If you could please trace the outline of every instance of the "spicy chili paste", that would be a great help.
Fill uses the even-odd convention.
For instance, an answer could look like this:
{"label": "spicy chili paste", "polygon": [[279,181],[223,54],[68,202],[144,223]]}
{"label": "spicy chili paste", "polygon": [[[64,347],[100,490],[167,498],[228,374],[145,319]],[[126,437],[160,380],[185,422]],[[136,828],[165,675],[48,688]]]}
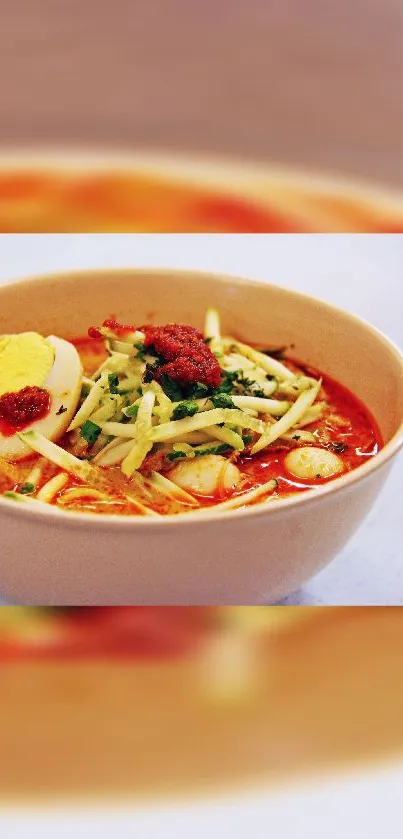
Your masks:
{"label": "spicy chili paste", "polygon": [[[131,325],[124,325],[118,322],[116,318],[112,317],[107,319],[103,322],[103,327],[111,330],[115,333],[120,337],[123,337],[129,333],[134,333],[135,327]],[[102,338],[102,333],[98,327],[90,327],[88,331],[89,338],[98,339]]]}
{"label": "spicy chili paste", "polygon": [[145,325],[139,328],[145,335],[144,347],[148,348],[152,347],[165,362],[157,366],[155,372],[156,381],[160,381],[164,375],[184,386],[198,382],[202,383],[212,388],[218,387],[221,381],[221,371],[217,360],[205,342],[201,331],[191,326],[176,324],[168,324],[163,326]]}
{"label": "spicy chili paste", "polygon": [[28,386],[17,392],[3,394],[0,398],[0,433],[4,436],[11,436],[24,429],[32,423],[44,418],[49,413],[51,400],[49,392],[45,389],[32,386]]}

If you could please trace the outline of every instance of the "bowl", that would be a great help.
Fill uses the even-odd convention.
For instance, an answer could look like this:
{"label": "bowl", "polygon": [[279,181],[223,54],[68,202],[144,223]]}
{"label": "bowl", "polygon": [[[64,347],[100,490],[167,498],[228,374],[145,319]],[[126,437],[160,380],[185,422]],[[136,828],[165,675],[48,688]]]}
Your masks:
{"label": "bowl", "polygon": [[131,269],[69,273],[19,281],[0,288],[0,334],[34,330],[70,338],[85,334],[89,324],[100,322],[112,312],[124,320],[129,314],[139,323],[152,319],[162,322],[175,321],[202,326],[205,310],[211,304],[222,312],[223,330],[257,343],[294,344],[294,356],[342,382],[366,404],[378,423],[386,445],[375,458],[321,488],[276,502],[230,512],[204,514],[201,520],[196,513],[153,520],[63,512],[55,508],[31,509],[0,497],[0,590],[6,599],[14,603],[59,605],[70,604],[264,604],[278,601],[326,566],[358,528],[376,500],[403,440],[403,355],[387,338],[364,321],[319,300],[271,285],[229,276],[220,276],[190,271]]}
{"label": "bowl", "polygon": [[65,149],[2,149],[0,153],[0,232],[313,232],[397,232],[403,230],[403,197],[400,191],[329,173],[323,173],[270,163],[255,164],[225,158],[157,152]]}

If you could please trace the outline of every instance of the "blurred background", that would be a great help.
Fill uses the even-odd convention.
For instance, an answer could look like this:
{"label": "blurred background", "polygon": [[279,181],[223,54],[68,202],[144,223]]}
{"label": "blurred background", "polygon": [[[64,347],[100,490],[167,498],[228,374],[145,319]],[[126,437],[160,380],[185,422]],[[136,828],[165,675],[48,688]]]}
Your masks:
{"label": "blurred background", "polygon": [[267,807],[280,790],[317,789],[323,780],[364,778],[367,771],[388,770],[393,781],[402,769],[403,743],[401,654],[403,639],[403,611],[398,608],[327,608],[227,607],[223,608],[159,607],[4,608],[0,610],[0,666],[2,685],[0,695],[0,806],[41,804],[44,808],[61,802],[71,806],[135,805],[174,801],[179,805],[203,799],[207,811],[226,799],[241,806],[246,794],[267,795]]}
{"label": "blurred background", "polygon": [[403,7],[399,0],[342,0],[336,4],[328,0],[248,0],[247,4],[236,0],[117,0],[113,3],[96,0],[8,0],[2,5],[0,99],[2,104],[1,135],[3,142],[82,142],[211,152],[318,167],[403,185],[403,161],[401,138],[403,131],[403,103],[400,82],[403,72]]}
{"label": "blurred background", "polygon": [[[49,147],[154,151],[179,154],[179,163],[189,154],[239,160],[241,167],[236,176],[225,174],[225,194],[235,188],[246,196],[249,188],[241,176],[245,164],[274,163],[273,175],[281,165],[328,172],[347,178],[341,186],[345,198],[356,177],[400,191],[403,186],[403,102],[399,91],[403,68],[403,6],[398,0],[343,0],[335,5],[331,0],[266,0],[200,2],[191,0],[71,0],[5,0],[0,31],[0,98],[1,104],[0,151]],[[394,230],[403,228],[403,203],[386,219],[377,207],[347,208],[335,200],[318,203],[298,189],[274,199],[271,180],[264,189],[280,212],[275,218],[248,213],[242,203],[235,212],[221,203],[192,215],[189,208],[176,219],[172,195],[153,197],[161,215],[144,211],[144,195],[135,190],[136,218],[123,211],[113,186],[114,201],[110,202],[110,182],[92,200],[107,207],[105,220],[77,213],[73,220],[66,205],[46,215],[41,202],[50,184],[26,191],[30,214],[15,205],[17,191],[21,201],[21,185],[3,183],[0,176],[0,229],[4,232],[83,230],[225,230],[252,231],[323,230]],[[10,164],[0,160],[0,175]],[[52,183],[49,190],[54,194],[60,187]],[[87,200],[79,190],[78,203]],[[41,213],[31,213],[40,204]]]}

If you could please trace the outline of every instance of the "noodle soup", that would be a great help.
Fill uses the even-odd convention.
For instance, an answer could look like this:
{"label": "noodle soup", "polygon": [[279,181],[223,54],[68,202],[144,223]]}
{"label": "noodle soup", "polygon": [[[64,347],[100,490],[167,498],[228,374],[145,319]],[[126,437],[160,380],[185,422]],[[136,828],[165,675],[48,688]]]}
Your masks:
{"label": "noodle soup", "polygon": [[403,440],[403,361],[399,350],[371,326],[341,310],[295,292],[242,279],[190,272],[127,269],[66,274],[23,281],[0,288],[1,417],[0,590],[8,602],[46,605],[134,604],[185,605],[254,604],[278,601],[324,567],[343,547],[374,503]]}
{"label": "noodle soup", "polygon": [[[70,342],[32,335],[11,336],[3,351],[3,392],[12,373],[12,361],[17,352],[31,353],[32,364],[41,365],[45,351],[55,347],[53,366],[41,386],[28,384],[16,393],[0,393],[0,451],[7,458],[0,467],[3,492],[7,498],[27,504],[48,503],[67,511],[81,510],[103,513],[154,517],[198,512],[231,510],[259,503],[276,503],[279,499],[319,488],[376,455],[382,446],[380,431],[368,410],[341,384],[285,354],[286,348],[257,348],[231,337],[222,336],[218,311],[208,309],[203,333],[186,324],[144,325],[136,327],[108,318],[101,327],[89,327],[89,337]],[[48,434],[40,430],[47,422]]]}

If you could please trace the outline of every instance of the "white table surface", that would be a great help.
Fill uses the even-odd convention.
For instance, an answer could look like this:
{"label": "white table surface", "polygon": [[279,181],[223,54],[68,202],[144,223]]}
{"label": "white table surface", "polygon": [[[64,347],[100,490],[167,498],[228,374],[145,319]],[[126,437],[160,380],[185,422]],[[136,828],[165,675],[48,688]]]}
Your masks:
{"label": "white table surface", "polygon": [[305,825],[309,825],[310,839],[401,839],[401,793],[403,777],[403,768],[400,762],[386,767],[367,769],[337,777],[291,784],[279,789],[233,795],[161,806],[151,805],[113,809],[88,807],[82,808],[41,809],[37,808],[0,810],[0,834],[9,839],[55,839],[108,839],[115,835],[134,836],[138,839],[202,839],[209,836],[229,836],[233,839],[244,839],[252,835],[256,839],[266,839],[270,836],[292,839],[308,835]]}
{"label": "white table surface", "polygon": [[[369,320],[397,343],[403,346],[403,285],[403,236],[329,235],[290,236],[158,235],[0,235],[0,284],[21,276],[67,269],[140,266],[190,268],[232,273],[268,281],[306,292],[347,308]],[[403,572],[401,540],[401,517],[403,485],[403,460],[400,456],[385,488],[370,515],[355,536],[330,566],[285,600],[285,604],[306,605],[403,605]]]}

